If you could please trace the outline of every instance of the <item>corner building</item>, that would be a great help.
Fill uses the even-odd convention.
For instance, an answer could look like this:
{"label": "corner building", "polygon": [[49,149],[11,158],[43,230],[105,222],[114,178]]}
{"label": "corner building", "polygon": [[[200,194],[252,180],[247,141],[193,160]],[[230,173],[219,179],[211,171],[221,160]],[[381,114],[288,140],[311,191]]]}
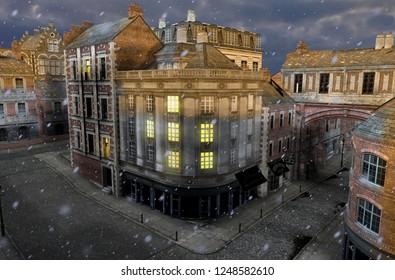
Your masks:
{"label": "corner building", "polygon": [[391,99],[375,111],[372,117],[358,125],[353,132],[352,142],[354,151],[353,162],[350,172],[349,187],[349,198],[345,220],[344,259],[395,259],[395,221],[394,217],[395,211],[395,197],[394,193],[395,175],[393,171],[395,167],[395,143],[394,139],[395,129],[395,99]]}

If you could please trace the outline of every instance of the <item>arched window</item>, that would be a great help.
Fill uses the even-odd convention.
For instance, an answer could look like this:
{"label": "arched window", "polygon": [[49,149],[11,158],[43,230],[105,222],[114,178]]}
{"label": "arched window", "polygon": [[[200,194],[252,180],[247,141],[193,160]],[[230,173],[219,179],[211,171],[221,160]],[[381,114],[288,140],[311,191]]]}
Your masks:
{"label": "arched window", "polygon": [[377,185],[384,186],[385,175],[386,171],[386,161],[375,155],[368,153],[367,154],[363,154],[363,160],[362,177],[370,182],[371,182]]}
{"label": "arched window", "polygon": [[379,229],[381,216],[381,210],[370,202],[363,199],[358,199],[358,217],[357,221],[363,226],[372,231],[376,233],[379,233]]}

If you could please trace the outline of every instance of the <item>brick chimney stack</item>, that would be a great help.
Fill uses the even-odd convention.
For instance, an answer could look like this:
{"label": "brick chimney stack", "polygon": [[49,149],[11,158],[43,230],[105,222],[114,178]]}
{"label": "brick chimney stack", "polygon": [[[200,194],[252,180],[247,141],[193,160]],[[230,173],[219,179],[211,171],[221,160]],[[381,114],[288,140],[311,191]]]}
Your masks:
{"label": "brick chimney stack", "polygon": [[128,19],[130,19],[137,16],[143,16],[144,11],[143,10],[138,4],[134,3],[130,5],[128,9]]}

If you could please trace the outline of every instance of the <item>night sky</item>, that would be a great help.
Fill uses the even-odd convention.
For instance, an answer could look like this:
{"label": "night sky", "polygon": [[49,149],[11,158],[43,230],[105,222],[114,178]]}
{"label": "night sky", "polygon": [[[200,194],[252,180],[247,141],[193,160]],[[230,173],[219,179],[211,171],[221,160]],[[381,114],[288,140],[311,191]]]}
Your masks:
{"label": "night sky", "polygon": [[46,0],[0,0],[0,47],[9,48],[13,39],[20,39],[25,30],[33,34],[33,29],[48,26],[48,22],[53,21],[59,32],[69,31],[71,25],[80,25],[83,20],[91,21],[96,24],[120,18],[127,16],[127,8],[133,2],[139,3],[145,11],[144,16],[146,22],[152,26],[157,26],[159,18],[165,17],[169,24],[186,20],[187,10],[192,9],[196,11],[196,19],[203,22],[245,30],[261,34],[264,51],[263,67],[268,67],[274,75],[279,70],[287,53],[293,51],[300,40],[305,40],[311,49],[336,49],[369,48],[374,47],[375,39],[379,32],[395,31],[395,7],[394,0],[382,0],[378,1],[366,0],[239,0],[138,0],[66,0],[62,1]]}

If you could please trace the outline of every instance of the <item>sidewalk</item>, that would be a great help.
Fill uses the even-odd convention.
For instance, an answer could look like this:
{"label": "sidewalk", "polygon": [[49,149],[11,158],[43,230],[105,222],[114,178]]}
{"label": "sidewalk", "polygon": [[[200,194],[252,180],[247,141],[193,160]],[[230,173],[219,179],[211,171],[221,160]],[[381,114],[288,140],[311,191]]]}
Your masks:
{"label": "sidewalk", "polygon": [[[201,254],[209,254],[217,251],[237,237],[244,231],[253,226],[267,216],[281,207],[285,204],[333,174],[341,170],[340,163],[340,156],[338,155],[332,158],[323,169],[319,170],[307,181],[294,180],[291,185],[283,187],[266,197],[257,199],[237,209],[232,213],[217,219],[204,221],[198,220],[194,221],[177,219],[152,210],[147,206],[128,202],[126,198],[118,198],[114,196],[103,193],[100,188],[77,172],[73,171],[67,158],[69,154],[60,155],[56,152],[49,152],[36,156],[59,174],[61,174],[78,192],[129,219],[155,232],[164,237],[175,241],[179,245],[193,252]],[[339,223],[335,218],[334,222]]]}

